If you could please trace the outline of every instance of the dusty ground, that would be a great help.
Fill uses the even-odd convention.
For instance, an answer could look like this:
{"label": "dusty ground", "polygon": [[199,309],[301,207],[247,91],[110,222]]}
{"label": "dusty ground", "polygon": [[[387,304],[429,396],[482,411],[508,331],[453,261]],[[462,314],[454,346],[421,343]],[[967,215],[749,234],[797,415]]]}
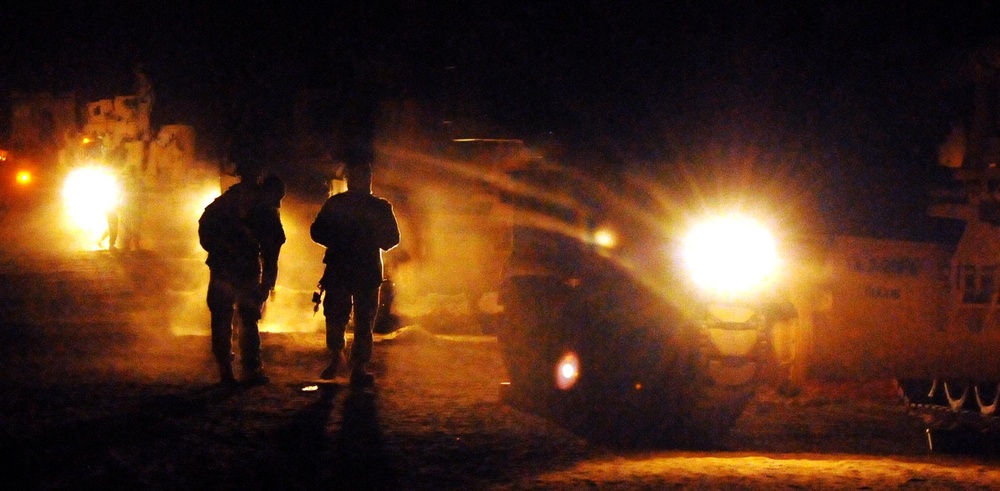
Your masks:
{"label": "dusty ground", "polygon": [[[94,361],[62,374],[59,367],[32,372],[26,357],[3,376],[4,399],[0,409],[6,456],[4,482],[20,482],[30,489],[102,488],[341,489],[663,489],[990,489],[1000,486],[1000,471],[989,457],[928,454],[919,429],[907,420],[902,409],[881,397],[860,401],[840,397],[850,390],[815,386],[804,397],[788,400],[766,391],[748,410],[720,451],[686,452],[667,450],[625,451],[593,446],[543,420],[499,404],[496,383],[503,373],[493,338],[442,338],[411,330],[397,338],[382,340],[376,350],[378,386],[370,393],[341,386],[313,387],[312,378],[324,366],[319,336],[270,335],[265,338],[271,385],[245,389],[222,389],[215,384],[203,337],[189,337],[156,354],[112,347],[103,354],[76,352]],[[142,368],[161,367],[156,374]]]}
{"label": "dusty ground", "polygon": [[[228,390],[217,385],[205,335],[176,335],[167,318],[177,314],[162,292],[164,282],[154,272],[190,266],[189,262],[147,254],[76,253],[68,255],[10,253],[10,247],[0,258],[0,452],[0,480],[7,489],[592,489],[1000,489],[1000,471],[991,455],[928,453],[925,433],[898,402],[889,383],[811,385],[797,398],[784,398],[764,389],[716,452],[688,452],[662,449],[627,451],[595,446],[541,419],[500,404],[498,385],[505,375],[493,337],[439,337],[415,327],[377,343],[373,367],[379,381],[373,391],[357,391],[340,385],[316,386],[313,379],[326,363],[321,332],[268,333],[263,340],[270,385]],[[170,288],[186,288],[190,281],[173,273]]]}

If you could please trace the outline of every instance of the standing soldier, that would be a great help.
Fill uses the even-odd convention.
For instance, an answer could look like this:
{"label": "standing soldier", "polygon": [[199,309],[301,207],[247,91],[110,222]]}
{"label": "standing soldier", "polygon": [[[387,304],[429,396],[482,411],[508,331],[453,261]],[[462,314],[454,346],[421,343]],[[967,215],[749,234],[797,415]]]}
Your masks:
{"label": "standing soldier", "polygon": [[120,226],[120,216],[122,205],[122,201],[123,197],[120,191],[116,190],[109,208],[105,211],[105,215],[107,223],[107,227],[96,244],[101,247],[105,238],[109,239],[108,250],[111,251],[116,250],[116,246],[119,234]]}
{"label": "standing soldier", "polygon": [[262,369],[258,323],[261,317],[263,305],[274,286],[277,274],[277,259],[285,237],[278,210],[285,189],[280,179],[270,178],[260,183],[263,169],[258,163],[241,161],[237,169],[241,180],[207,206],[199,221],[199,236],[202,247],[208,252],[207,264],[211,270],[207,301],[211,315],[212,350],[219,366],[221,382],[226,385],[236,385],[233,369],[234,354],[232,348],[234,306],[241,322],[238,333],[243,381],[250,385],[266,384],[269,380]]}
{"label": "standing soldier", "polygon": [[142,178],[137,167],[129,166],[126,171],[123,183],[121,205],[121,224],[125,250],[130,251],[138,251],[140,247],[140,230],[145,197],[145,192]]}
{"label": "standing soldier", "polygon": [[390,203],[386,200],[372,195],[372,169],[368,163],[347,167],[347,191],[328,198],[311,226],[311,239],[326,247],[324,261],[326,268],[320,283],[325,292],[323,305],[326,322],[326,342],[331,354],[331,363],[319,376],[324,379],[333,379],[344,360],[345,332],[353,306],[354,318],[354,340],[351,351],[351,369],[350,384],[356,386],[370,386],[374,381],[374,376],[366,370],[372,354],[373,328],[379,302],[379,291],[383,278],[381,251],[387,251],[398,245],[400,238],[397,223]]}

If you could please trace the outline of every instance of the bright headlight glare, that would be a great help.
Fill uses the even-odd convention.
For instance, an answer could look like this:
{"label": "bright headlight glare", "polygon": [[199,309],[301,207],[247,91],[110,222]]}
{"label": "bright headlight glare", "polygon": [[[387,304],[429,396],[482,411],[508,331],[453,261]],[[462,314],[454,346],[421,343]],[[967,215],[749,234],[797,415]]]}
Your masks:
{"label": "bright headlight glare", "polygon": [[110,170],[100,167],[85,167],[74,170],[67,177],[62,192],[64,203],[72,224],[82,229],[90,231],[100,231],[107,227],[107,221],[105,214],[116,206],[121,195],[121,189],[114,175]]}
{"label": "bright headlight glare", "polygon": [[756,222],[743,217],[728,216],[714,219],[700,224],[693,229],[686,238],[683,251],[685,262],[696,284],[711,291],[723,293],[740,293],[759,285],[771,275],[778,262],[775,242],[770,233]]}
{"label": "bright headlight glare", "polygon": [[593,232],[593,239],[594,243],[603,248],[608,249],[612,249],[617,245],[618,241],[617,236],[611,228],[600,228]]}

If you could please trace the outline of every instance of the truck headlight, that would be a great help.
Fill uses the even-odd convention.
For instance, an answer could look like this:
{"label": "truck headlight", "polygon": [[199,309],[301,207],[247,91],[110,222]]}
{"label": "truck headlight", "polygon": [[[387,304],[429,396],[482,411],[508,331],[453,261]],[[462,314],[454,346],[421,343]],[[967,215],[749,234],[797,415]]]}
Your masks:
{"label": "truck headlight", "polygon": [[683,246],[683,258],[695,284],[714,293],[727,294],[744,293],[760,285],[770,277],[778,262],[775,240],[765,228],[749,218],[733,215],[716,218],[703,222],[694,227],[686,237]]}
{"label": "truck headlight", "polygon": [[30,170],[21,170],[16,173],[15,179],[16,183],[23,186],[31,184],[33,180],[33,176]]}
{"label": "truck headlight", "polygon": [[618,243],[618,237],[612,228],[602,227],[593,231],[592,238],[593,243],[602,248],[607,250],[614,249]]}
{"label": "truck headlight", "polygon": [[106,213],[116,207],[121,195],[120,185],[112,172],[104,167],[92,166],[75,169],[67,176],[62,191],[64,202],[70,221],[74,226],[91,234],[100,234],[107,226]]}

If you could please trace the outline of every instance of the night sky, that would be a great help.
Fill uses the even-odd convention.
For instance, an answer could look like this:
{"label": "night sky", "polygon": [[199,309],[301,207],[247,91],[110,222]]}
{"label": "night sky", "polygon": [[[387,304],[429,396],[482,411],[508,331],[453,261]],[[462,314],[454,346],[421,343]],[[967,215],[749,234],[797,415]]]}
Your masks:
{"label": "night sky", "polygon": [[28,2],[3,8],[0,91],[75,91],[88,99],[130,92],[132,67],[142,62],[156,89],[155,123],[184,122],[194,124],[210,151],[252,125],[263,134],[287,121],[291,98],[301,89],[330,89],[344,102],[346,118],[362,122],[379,100],[408,98],[488,122],[497,136],[516,136],[562,160],[601,166],[668,166],[679,161],[697,162],[708,154],[753,155],[761,159],[808,161],[804,166],[825,169],[817,179],[853,191],[887,192],[919,185],[936,162],[935,151],[954,122],[969,117],[970,87],[959,73],[970,52],[993,41],[1000,32],[1000,8],[993,2],[557,2],[543,6],[538,2],[330,2],[341,6],[310,6],[311,2],[281,2],[265,7],[234,3],[149,1],[140,3]]}

